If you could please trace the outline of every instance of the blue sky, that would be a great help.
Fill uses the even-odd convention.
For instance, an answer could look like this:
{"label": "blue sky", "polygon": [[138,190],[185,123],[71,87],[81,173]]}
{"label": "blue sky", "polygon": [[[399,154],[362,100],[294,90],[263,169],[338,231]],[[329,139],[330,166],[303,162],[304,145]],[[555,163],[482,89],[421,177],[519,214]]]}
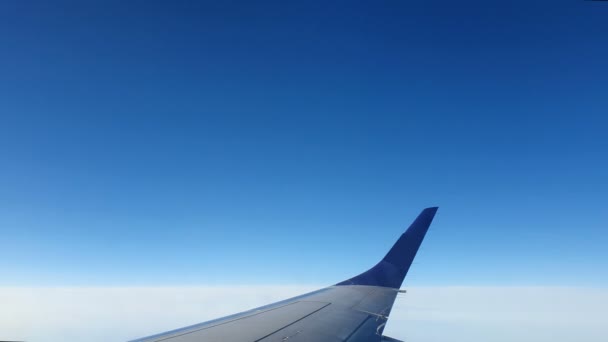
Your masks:
{"label": "blue sky", "polygon": [[605,287],[608,283],[608,195],[608,67],[607,5],[583,1],[433,2],[426,4],[394,1],[296,2],[149,3],[123,2],[4,2],[0,4],[0,214],[0,284],[15,286],[85,285],[332,284],[374,265],[424,206],[440,206],[439,212],[405,285],[574,285]]}

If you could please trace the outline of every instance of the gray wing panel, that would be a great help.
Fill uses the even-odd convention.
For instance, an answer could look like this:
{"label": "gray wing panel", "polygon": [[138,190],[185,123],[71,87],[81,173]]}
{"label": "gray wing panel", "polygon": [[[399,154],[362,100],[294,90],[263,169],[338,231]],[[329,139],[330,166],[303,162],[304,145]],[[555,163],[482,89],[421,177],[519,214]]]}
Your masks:
{"label": "gray wing panel", "polygon": [[214,341],[232,342],[253,341],[260,340],[322,309],[330,304],[325,302],[303,301],[297,301],[289,304],[225,322],[214,325],[176,332],[170,335],[159,336],[148,341],[185,342]]}
{"label": "gray wing panel", "polygon": [[397,293],[395,289],[361,285],[357,286],[335,286],[277,303],[271,306],[263,307],[220,319],[137,340],[132,342],[257,342],[311,342],[379,342],[383,328]]}

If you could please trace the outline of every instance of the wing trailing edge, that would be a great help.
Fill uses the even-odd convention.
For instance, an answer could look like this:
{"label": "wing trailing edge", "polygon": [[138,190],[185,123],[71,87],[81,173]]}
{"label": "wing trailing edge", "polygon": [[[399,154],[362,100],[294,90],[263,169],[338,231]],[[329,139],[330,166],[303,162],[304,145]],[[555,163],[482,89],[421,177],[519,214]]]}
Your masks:
{"label": "wing trailing edge", "polygon": [[399,288],[408,272],[418,250],[437,211],[438,207],[431,207],[423,210],[405,232],[401,236],[381,261],[373,267],[365,272],[352,278],[336,284],[337,286],[344,285],[362,285],[377,286],[393,288]]}

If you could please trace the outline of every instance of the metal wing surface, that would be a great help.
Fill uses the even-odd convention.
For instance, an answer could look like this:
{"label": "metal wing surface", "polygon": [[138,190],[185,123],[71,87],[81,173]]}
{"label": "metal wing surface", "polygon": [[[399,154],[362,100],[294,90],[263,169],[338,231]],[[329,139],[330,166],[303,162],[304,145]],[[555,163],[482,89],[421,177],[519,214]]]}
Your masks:
{"label": "metal wing surface", "polygon": [[386,323],[389,317],[395,298],[437,210],[433,207],[425,209],[402,235],[382,260],[366,272],[332,286],[313,292],[248,311],[187,327],[131,341],[132,342],[210,342],[214,341],[223,342],[306,342],[363,342],[400,341],[382,335]]}

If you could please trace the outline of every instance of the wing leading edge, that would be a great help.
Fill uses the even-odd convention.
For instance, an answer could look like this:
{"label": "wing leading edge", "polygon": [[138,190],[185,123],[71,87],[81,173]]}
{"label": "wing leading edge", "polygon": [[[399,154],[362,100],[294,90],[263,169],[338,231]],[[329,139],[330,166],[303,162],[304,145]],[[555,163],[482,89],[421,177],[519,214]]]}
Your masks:
{"label": "wing leading edge", "polygon": [[437,210],[433,207],[424,209],[381,261],[366,272],[330,287],[272,304],[230,316],[163,333],[131,341],[135,342],[212,342],[216,341],[229,342],[272,342],[276,341],[305,342],[365,342],[400,341],[382,335],[387,320],[400,287],[407,273]]}

